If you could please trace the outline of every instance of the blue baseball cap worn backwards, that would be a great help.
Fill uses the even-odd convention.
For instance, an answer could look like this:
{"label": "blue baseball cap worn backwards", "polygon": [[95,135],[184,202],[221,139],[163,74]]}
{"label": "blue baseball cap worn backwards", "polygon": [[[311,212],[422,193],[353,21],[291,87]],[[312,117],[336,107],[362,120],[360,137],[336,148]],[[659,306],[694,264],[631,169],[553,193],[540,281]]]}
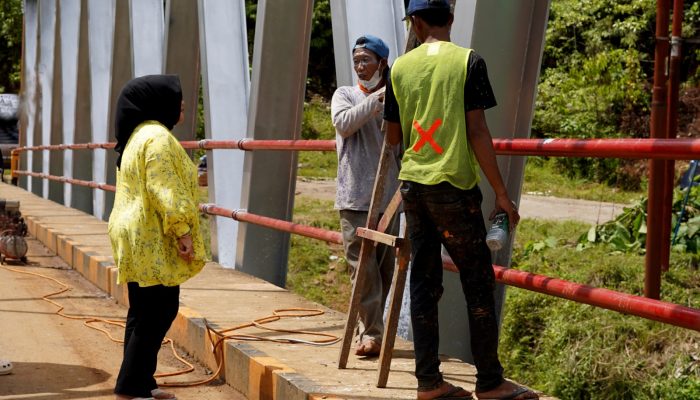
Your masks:
{"label": "blue baseball cap worn backwards", "polygon": [[450,5],[448,0],[410,0],[406,13],[407,16],[410,16],[419,11],[430,9],[450,10]]}
{"label": "blue baseball cap worn backwards", "polygon": [[389,54],[389,49],[383,40],[375,36],[371,35],[363,35],[357,39],[353,48],[353,51],[359,48],[364,48],[372,51],[376,54],[382,59],[388,58]]}

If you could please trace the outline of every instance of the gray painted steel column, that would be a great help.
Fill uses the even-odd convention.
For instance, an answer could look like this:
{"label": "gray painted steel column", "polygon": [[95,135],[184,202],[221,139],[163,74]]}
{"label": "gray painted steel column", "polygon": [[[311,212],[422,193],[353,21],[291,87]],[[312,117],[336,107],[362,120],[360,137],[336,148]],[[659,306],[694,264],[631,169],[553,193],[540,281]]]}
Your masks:
{"label": "gray painted steel column", "polygon": [[[55,21],[54,38],[54,52],[52,70],[53,77],[50,90],[51,102],[49,126],[50,144],[63,144],[62,119],[62,74],[61,63],[62,63],[60,30],[61,24],[58,7],[58,4],[54,4],[54,17]],[[63,151],[49,151],[49,174],[60,177],[63,173]],[[60,204],[64,204],[64,183],[51,180],[48,183],[48,198],[51,200]]]}
{"label": "gray painted steel column", "polygon": [[[91,89],[91,110],[92,142],[109,142],[108,134],[111,130],[108,124],[111,94],[110,92],[115,21],[115,0],[88,0],[88,31]],[[97,148],[93,153],[93,179],[101,183],[106,181],[106,150]],[[109,218],[105,213],[105,193],[101,190],[93,190],[93,197],[94,202],[93,213],[97,218],[104,219]]]}
{"label": "gray painted steel column", "polygon": [[199,98],[200,76],[199,41],[198,11],[196,3],[190,0],[167,0],[166,4],[165,55],[165,73],[179,75],[185,104],[185,120],[173,129],[174,135],[180,140],[194,140],[197,126],[197,112]]}
{"label": "gray painted steel column", "polygon": [[163,56],[164,20],[163,0],[130,0],[129,3],[131,35],[131,43],[133,58],[133,72],[135,77],[153,74],[161,74],[163,70]]}
{"label": "gray painted steel column", "polygon": [[[40,128],[35,134],[35,145],[50,145],[51,133],[51,115],[53,80],[55,38],[56,26],[56,0],[40,0],[39,5],[39,55],[38,59],[39,109],[37,116]],[[49,150],[34,153],[34,164],[32,169],[36,172],[49,173]],[[48,198],[49,180],[34,177],[33,184],[38,186],[32,189],[35,194]]]}
{"label": "gray painted steel column", "polygon": [[[546,27],[550,0],[493,0],[485,1],[465,0],[457,2],[451,40],[460,45],[472,48],[485,58],[488,68],[489,76],[499,105],[485,113],[493,138],[529,138]],[[440,323],[441,339],[440,352],[472,362],[466,307],[458,277],[453,272],[445,272],[445,292],[440,303]],[[524,157],[498,157],[499,167],[511,198],[517,201],[520,197],[524,165]],[[493,209],[495,196],[483,174],[481,186],[484,196],[482,210],[486,219]],[[493,263],[507,267],[510,265],[512,245],[494,255]],[[505,300],[505,286],[499,285],[496,294],[497,307],[499,315]]]}
{"label": "gray painted steel column", "polygon": [[337,83],[338,87],[352,85],[357,82],[357,75],[353,72],[351,50],[356,39],[363,34],[371,34],[379,37],[386,42],[390,49],[389,65],[402,53],[405,46],[406,34],[406,28],[402,19],[405,15],[404,0],[377,1],[373,0],[331,0],[332,22]]}
{"label": "gray painted steel column", "polygon": [[[270,139],[300,139],[313,8],[313,0],[286,2],[262,0],[258,2],[253,64],[253,73],[247,133],[248,137],[261,140]],[[297,165],[297,152],[246,152],[244,175],[242,206],[252,213],[284,220],[291,220],[293,207]],[[289,244],[289,234],[250,224],[240,224],[238,250],[236,256],[236,268],[266,280],[281,287],[285,287]]]}
{"label": "gray painted steel column", "polygon": [[[77,65],[77,80],[75,88],[76,98],[74,115],[75,125],[73,139],[75,143],[86,143],[92,141],[91,104],[91,83],[89,58],[88,0],[80,0],[78,32]],[[71,176],[77,179],[91,181],[93,177],[94,152],[90,150],[74,150],[72,154]],[[92,214],[94,208],[93,189],[83,186],[73,185],[70,206],[85,212]]]}
{"label": "gray painted steel column", "polygon": [[[201,75],[200,70],[198,8],[197,3],[190,0],[166,0],[165,5],[164,56],[164,73],[179,75],[184,103],[184,121],[173,128],[172,132],[177,139],[183,141],[196,140]],[[187,150],[188,155],[192,156],[193,150]]]}
{"label": "gray painted steel column", "polygon": [[[78,49],[79,45],[80,9],[80,0],[61,0],[59,4],[60,37],[61,83],[60,92],[61,96],[60,105],[61,103],[63,143],[73,144],[75,135],[75,114],[76,104]],[[73,150],[64,150],[63,155],[63,176],[72,177],[73,155]],[[63,184],[64,204],[70,206],[72,202],[72,184]]]}
{"label": "gray painted steel column", "polygon": [[[248,53],[244,1],[212,0],[198,0],[203,91],[206,132],[207,139],[224,140],[236,140],[245,138],[248,97],[250,89],[248,65]],[[209,201],[233,210],[240,208],[244,155],[241,151],[231,150],[214,150],[208,152]],[[212,219],[212,254],[217,261],[224,266],[233,267],[236,261],[237,223],[229,218],[217,217]]]}
{"label": "gray painted steel column", "polygon": [[[21,102],[20,145],[29,146],[34,146],[34,134],[36,129],[37,97],[37,77],[39,9],[37,0],[25,0],[24,7],[24,17],[22,85]],[[20,161],[20,168],[24,170],[30,170],[33,165],[33,152],[23,152]],[[20,186],[30,191],[33,191],[32,179],[27,177],[20,177],[19,182]]]}
{"label": "gray painted steel column", "polygon": [[[117,0],[115,7],[115,18],[112,60],[119,60],[112,63],[111,68],[110,97],[109,95],[109,115],[107,127],[107,141],[117,141],[114,134],[115,118],[115,111],[117,99],[120,92],[124,85],[133,77],[131,60],[132,58],[132,35],[130,31],[130,9],[128,0]],[[116,163],[117,155],[114,150],[106,150],[106,183],[116,185]],[[112,192],[104,192],[105,200],[104,219],[108,219],[114,203],[114,198],[115,194]]]}

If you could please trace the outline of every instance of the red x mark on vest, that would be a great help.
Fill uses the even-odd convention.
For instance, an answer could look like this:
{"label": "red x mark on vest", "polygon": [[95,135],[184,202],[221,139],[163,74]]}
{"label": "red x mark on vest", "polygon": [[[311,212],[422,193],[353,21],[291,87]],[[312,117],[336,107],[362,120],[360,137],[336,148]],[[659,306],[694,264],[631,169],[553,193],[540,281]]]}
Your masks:
{"label": "red x mark on vest", "polygon": [[432,136],[436,130],[442,123],[442,119],[436,119],[432,125],[427,132],[424,130],[418,122],[414,120],[413,123],[414,128],[416,129],[420,136],[420,140],[417,141],[413,147],[413,150],[417,152],[426,144],[424,143],[429,143],[436,153],[442,154],[443,150],[435,141]]}

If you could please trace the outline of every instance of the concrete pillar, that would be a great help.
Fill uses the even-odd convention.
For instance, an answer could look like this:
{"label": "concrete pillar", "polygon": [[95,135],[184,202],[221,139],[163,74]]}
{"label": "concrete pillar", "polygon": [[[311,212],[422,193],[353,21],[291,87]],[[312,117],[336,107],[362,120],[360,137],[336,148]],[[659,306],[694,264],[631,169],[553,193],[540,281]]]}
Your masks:
{"label": "concrete pillar", "polygon": [[[107,140],[112,142],[117,140],[114,134],[115,120],[115,109],[118,96],[125,84],[133,77],[132,66],[132,36],[130,32],[130,9],[128,0],[116,0],[113,50],[112,59],[119,62],[113,62],[111,66],[111,75],[109,105],[109,115],[107,127]],[[116,185],[116,165],[117,153],[113,150],[106,150],[106,183]],[[114,193],[105,191],[104,194],[105,198],[104,219],[108,219],[114,203]]]}
{"label": "concrete pillar", "polygon": [[[67,144],[73,144],[75,135],[75,117],[77,82],[78,77],[77,73],[79,40],[80,17],[81,13],[80,0],[64,0],[59,3],[60,37],[61,84],[60,93],[61,97],[60,101],[62,117],[62,124],[63,142]],[[63,176],[72,177],[73,155],[73,150],[64,150],[63,155]],[[70,206],[72,202],[72,185],[66,183],[63,187],[64,195],[64,204]]]}
{"label": "concrete pillar", "polygon": [[[217,140],[236,140],[245,138],[248,103],[250,88],[247,39],[244,0],[198,0],[201,58],[206,138]],[[232,150],[214,150],[208,152],[209,201],[231,209],[240,209],[244,157],[243,152]],[[233,267],[236,259],[237,223],[229,218],[217,217],[212,219],[212,256],[223,266]]]}
{"label": "concrete pillar", "polygon": [[[34,146],[34,134],[36,129],[37,96],[36,92],[37,86],[38,35],[39,13],[38,0],[25,0],[24,7],[24,20],[22,74],[22,86],[20,116],[20,146]],[[30,170],[33,165],[33,152],[23,152],[20,161],[20,170]],[[33,191],[33,179],[22,176],[19,180],[19,185],[29,191]]]}
{"label": "concrete pillar", "polygon": [[136,77],[153,74],[161,74],[163,71],[163,56],[164,20],[163,0],[129,0],[130,19],[133,72],[135,78]]}
{"label": "concrete pillar", "polygon": [[183,97],[185,104],[185,120],[173,129],[174,135],[180,140],[194,140],[196,135],[200,80],[199,36],[198,13],[197,4],[190,0],[167,0],[166,5],[165,50],[165,73],[179,75],[182,87]]}
{"label": "concrete pillar", "polygon": [[[51,117],[54,59],[54,55],[56,24],[56,0],[39,0],[39,45],[38,68],[38,99],[39,111],[36,115],[39,129],[34,132],[34,145],[45,145],[50,144],[51,134]],[[35,172],[49,173],[49,150],[34,152],[33,168]],[[33,193],[48,199],[49,180],[33,177]]]}
{"label": "concrete pillar", "polygon": [[[74,143],[87,143],[92,141],[91,104],[91,80],[89,60],[89,45],[88,0],[80,0],[78,32],[77,65],[77,79],[75,91],[76,100],[74,113],[75,127],[73,137]],[[77,179],[89,181],[93,180],[94,160],[94,152],[90,150],[74,150],[72,154],[71,176]],[[94,211],[93,189],[84,186],[74,185],[71,190],[70,206],[90,214]]]}
{"label": "concrete pillar", "polygon": [[[111,88],[115,18],[115,0],[88,0],[88,32],[91,88],[91,122],[92,142],[109,142],[108,132],[112,131],[108,124],[108,119],[111,101]],[[93,179],[101,183],[106,181],[106,149],[96,149],[93,153]],[[93,190],[93,215],[101,219],[107,219],[109,215],[105,211],[105,193],[101,190]]]}
{"label": "concrete pillar", "polygon": [[[52,79],[50,91],[50,120],[48,121],[49,131],[49,144],[63,144],[62,119],[63,115],[62,108],[62,72],[61,65],[62,61],[61,52],[61,39],[60,34],[61,22],[59,16],[58,4],[54,2],[54,17],[55,21],[54,38],[54,53],[52,69]],[[49,160],[48,173],[55,176],[61,176],[63,173],[63,151],[48,151]],[[64,183],[53,181],[48,181],[48,199],[60,204],[64,204]]]}
{"label": "concrete pillar", "polygon": [[[549,9],[549,0],[491,0],[487,1],[459,0],[455,8],[455,20],[452,31],[452,39],[456,44],[476,50],[486,61],[491,82],[498,103],[497,107],[486,111],[486,117],[493,138],[525,138],[529,137]],[[445,291],[440,303],[440,352],[472,362],[466,307],[458,276],[451,272],[445,272],[444,284]],[[521,157],[498,157],[499,167],[511,198],[517,201],[520,197],[525,159]],[[484,195],[482,210],[486,219],[493,209],[495,196],[486,179],[482,176],[481,188]],[[508,267],[511,259],[512,243],[494,256],[494,263]],[[499,316],[505,300],[505,286],[499,285],[496,295],[496,299]]]}
{"label": "concrete pillar", "polygon": [[331,0],[332,23],[336,69],[337,85],[342,86],[354,85],[357,81],[357,77],[353,70],[351,50],[356,39],[363,34],[373,34],[386,42],[390,50],[389,60],[390,64],[402,53],[405,47],[406,33],[406,27],[402,19],[405,15],[404,0],[379,1],[373,0]]}
{"label": "concrete pillar", "polygon": [[[286,2],[262,0],[258,1],[251,96],[248,117],[248,137],[256,139],[300,139],[313,7],[313,0]],[[259,152],[246,152],[243,187],[242,207],[252,213],[284,220],[291,220],[296,179],[297,161],[297,152]],[[236,268],[266,280],[281,287],[285,287],[289,244],[289,234],[250,224],[240,224],[238,233],[240,238],[236,258]]]}

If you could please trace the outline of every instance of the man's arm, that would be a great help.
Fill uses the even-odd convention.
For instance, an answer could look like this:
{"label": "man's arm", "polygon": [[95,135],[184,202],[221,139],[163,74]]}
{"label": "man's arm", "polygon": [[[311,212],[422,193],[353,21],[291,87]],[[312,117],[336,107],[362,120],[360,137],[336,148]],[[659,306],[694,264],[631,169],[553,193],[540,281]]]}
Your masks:
{"label": "man's arm", "polygon": [[398,123],[385,120],[386,128],[386,133],[389,144],[394,145],[401,143],[403,137],[401,125]]}
{"label": "man's arm", "polygon": [[496,210],[490,215],[491,219],[497,211],[503,210],[508,214],[511,231],[518,224],[520,217],[517,210],[509,198],[499,170],[490,132],[486,122],[483,109],[477,109],[466,112],[467,128],[467,137],[481,168],[494,191],[496,195]]}
{"label": "man's arm", "polygon": [[346,138],[352,135],[365,125],[369,121],[383,111],[383,104],[384,90],[382,89],[367,96],[363,101],[356,105],[353,104],[348,94],[338,89],[334,95],[331,102],[331,108],[332,122],[337,132],[341,137]]}

